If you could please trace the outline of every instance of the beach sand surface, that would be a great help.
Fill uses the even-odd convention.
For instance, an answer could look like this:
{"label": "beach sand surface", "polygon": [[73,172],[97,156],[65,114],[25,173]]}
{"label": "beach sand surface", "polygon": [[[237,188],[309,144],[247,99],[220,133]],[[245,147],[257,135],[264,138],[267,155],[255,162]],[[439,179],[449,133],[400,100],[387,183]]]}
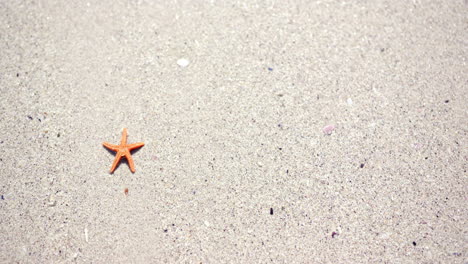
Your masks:
{"label": "beach sand surface", "polygon": [[[0,11],[0,263],[467,263],[467,205],[468,117],[467,22],[468,6],[466,1],[176,1],[1,1]],[[145,146],[133,152],[136,172],[132,173],[124,159],[113,174],[108,173],[115,156],[102,146],[103,141],[118,145],[123,128],[128,128],[128,143],[145,142]]]}

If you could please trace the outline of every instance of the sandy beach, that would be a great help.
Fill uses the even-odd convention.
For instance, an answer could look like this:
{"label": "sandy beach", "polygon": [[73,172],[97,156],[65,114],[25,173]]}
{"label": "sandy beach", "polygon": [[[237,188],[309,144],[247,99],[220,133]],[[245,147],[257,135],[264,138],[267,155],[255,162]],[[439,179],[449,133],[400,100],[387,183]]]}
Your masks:
{"label": "sandy beach", "polygon": [[[468,263],[467,196],[468,132],[467,1],[327,1],[138,1],[1,1],[0,12],[0,263]],[[124,128],[128,129],[128,143],[145,142],[145,146],[132,152],[136,173],[132,173],[124,158],[112,175],[109,171],[116,155],[102,147],[103,141],[118,145]]]}

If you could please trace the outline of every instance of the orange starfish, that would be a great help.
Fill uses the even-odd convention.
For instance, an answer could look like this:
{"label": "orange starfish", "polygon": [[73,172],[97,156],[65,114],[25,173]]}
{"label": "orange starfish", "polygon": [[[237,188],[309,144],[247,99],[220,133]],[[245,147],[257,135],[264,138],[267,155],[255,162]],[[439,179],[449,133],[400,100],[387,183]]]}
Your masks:
{"label": "orange starfish", "polygon": [[105,142],[103,144],[104,147],[117,153],[115,157],[114,161],[110,170],[110,173],[113,173],[119,162],[122,157],[125,156],[129,164],[130,168],[130,169],[134,174],[135,170],[134,162],[131,155],[131,151],[140,147],[145,146],[143,142],[131,144],[127,144],[127,130],[128,129],[124,128],[123,131],[120,145],[115,145]]}

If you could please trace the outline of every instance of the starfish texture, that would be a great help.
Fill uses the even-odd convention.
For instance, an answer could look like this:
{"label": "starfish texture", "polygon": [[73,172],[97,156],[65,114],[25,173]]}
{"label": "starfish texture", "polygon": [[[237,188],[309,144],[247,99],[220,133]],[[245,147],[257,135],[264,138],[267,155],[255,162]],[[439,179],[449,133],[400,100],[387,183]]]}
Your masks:
{"label": "starfish texture", "polygon": [[105,142],[104,141],[103,146],[112,151],[117,152],[114,161],[110,170],[110,173],[113,173],[119,162],[121,158],[125,156],[128,162],[130,169],[134,174],[135,170],[135,167],[134,162],[131,155],[131,151],[140,147],[144,146],[144,142],[129,144],[127,144],[127,129],[125,128],[124,127],[121,140],[120,145],[116,145]]}

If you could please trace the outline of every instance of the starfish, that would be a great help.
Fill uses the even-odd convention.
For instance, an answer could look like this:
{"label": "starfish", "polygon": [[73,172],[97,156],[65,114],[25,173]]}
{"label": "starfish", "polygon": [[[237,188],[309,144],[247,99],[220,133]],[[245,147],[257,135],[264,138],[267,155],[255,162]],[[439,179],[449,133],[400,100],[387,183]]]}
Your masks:
{"label": "starfish", "polygon": [[133,174],[135,171],[135,167],[134,162],[131,155],[131,151],[140,147],[144,146],[144,142],[129,144],[127,144],[127,129],[125,128],[124,127],[121,139],[120,145],[115,145],[105,142],[103,144],[104,147],[117,153],[115,157],[114,161],[110,170],[110,173],[113,173],[119,162],[121,158],[125,156],[129,164],[131,170]]}

